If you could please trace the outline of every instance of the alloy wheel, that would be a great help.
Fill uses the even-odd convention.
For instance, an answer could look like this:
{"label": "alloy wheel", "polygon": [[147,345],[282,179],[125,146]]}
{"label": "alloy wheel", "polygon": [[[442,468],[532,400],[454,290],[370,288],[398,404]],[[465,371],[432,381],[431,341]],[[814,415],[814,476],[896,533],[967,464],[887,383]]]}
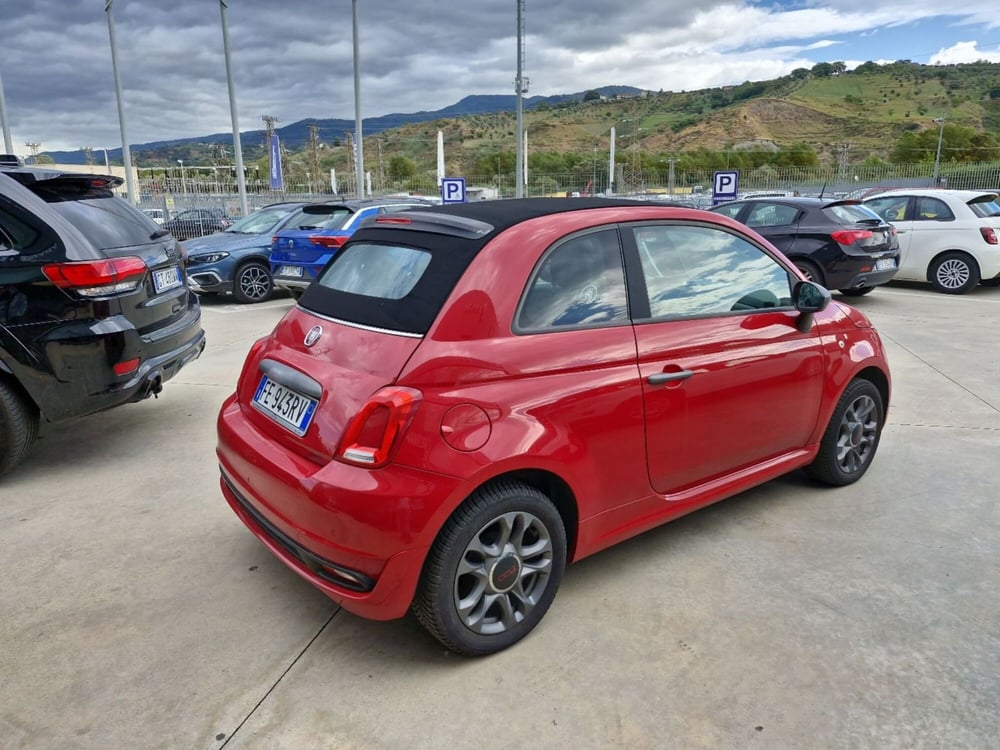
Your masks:
{"label": "alloy wheel", "polygon": [[473,632],[483,635],[494,635],[506,632],[525,619],[542,598],[549,583],[553,565],[554,551],[551,537],[544,523],[531,512],[517,511],[498,516],[480,529],[466,546],[455,575],[453,601],[459,619]]}
{"label": "alloy wheel", "polygon": [[242,269],[239,275],[238,281],[240,296],[250,302],[255,302],[263,300],[271,293],[271,281],[268,271],[258,264],[251,264]]}
{"label": "alloy wheel", "polygon": [[864,466],[873,453],[877,441],[879,412],[875,402],[869,395],[862,395],[853,401],[844,412],[839,429],[837,444],[837,461],[842,471],[848,474],[856,473]]}

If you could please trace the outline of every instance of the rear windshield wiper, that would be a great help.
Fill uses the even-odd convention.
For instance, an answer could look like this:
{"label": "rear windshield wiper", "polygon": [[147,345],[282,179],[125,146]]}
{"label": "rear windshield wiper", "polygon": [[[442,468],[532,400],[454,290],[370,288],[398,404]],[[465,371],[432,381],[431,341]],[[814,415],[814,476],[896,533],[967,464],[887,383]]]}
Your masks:
{"label": "rear windshield wiper", "polygon": [[156,240],[166,236],[170,234],[169,230],[163,229],[159,229],[155,231],[150,235],[150,240]]}

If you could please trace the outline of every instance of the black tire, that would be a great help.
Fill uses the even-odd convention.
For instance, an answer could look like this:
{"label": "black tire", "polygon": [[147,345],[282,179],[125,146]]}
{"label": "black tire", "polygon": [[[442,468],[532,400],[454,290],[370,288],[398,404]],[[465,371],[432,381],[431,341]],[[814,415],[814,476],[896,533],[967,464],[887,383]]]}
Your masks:
{"label": "black tire", "polygon": [[850,484],[861,478],[869,468],[877,450],[884,422],[884,404],[881,394],[875,385],[866,379],[858,378],[850,383],[840,398],[822,438],[819,451],[813,462],[805,468],[813,479],[834,486],[842,486]]}
{"label": "black tire", "polygon": [[867,287],[848,289],[842,289],[838,290],[842,295],[850,297],[860,297],[871,293],[877,287],[871,286]]}
{"label": "black tire", "polygon": [[956,251],[943,254],[932,263],[929,269],[929,281],[937,291],[948,294],[963,294],[967,293],[976,287],[980,280],[980,271],[976,262],[973,258],[965,253]]}
{"label": "black tire", "polygon": [[269,268],[266,264],[256,261],[249,261],[238,267],[234,276],[233,289],[233,297],[240,303],[247,304],[260,302],[269,298],[273,288],[273,284]]}
{"label": "black tire", "polygon": [[798,258],[792,259],[794,264],[807,279],[825,287],[825,276],[819,266],[810,261]]}
{"label": "black tire", "polygon": [[39,422],[39,412],[27,396],[15,385],[0,379],[0,476],[6,474],[20,461],[36,438]]}
{"label": "black tire", "polygon": [[526,636],[540,621],[551,604],[563,577],[566,559],[566,535],[562,519],[552,502],[540,491],[517,481],[500,481],[476,490],[451,516],[439,534],[427,558],[412,610],[423,626],[448,649],[467,656],[482,656],[503,650]]}

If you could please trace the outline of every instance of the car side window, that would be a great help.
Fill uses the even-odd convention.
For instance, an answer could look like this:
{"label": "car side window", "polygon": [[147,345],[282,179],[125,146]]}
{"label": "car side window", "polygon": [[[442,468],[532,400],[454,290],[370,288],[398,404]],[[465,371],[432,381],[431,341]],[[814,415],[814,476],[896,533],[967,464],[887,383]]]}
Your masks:
{"label": "car side window", "polygon": [[707,316],[733,312],[790,307],[792,277],[783,266],[754,244],[734,233],[717,228],[693,225],[643,225],[632,228],[640,258],[652,319],[670,319]]}
{"label": "car side window", "polygon": [[586,327],[621,324],[628,321],[627,300],[623,266],[617,230],[612,229],[575,236],[554,247],[544,258],[530,281],[517,318],[517,328],[526,331],[535,331],[566,327]]}
{"label": "car side window", "polygon": [[760,203],[752,207],[745,223],[748,227],[760,227],[781,226],[793,224],[799,212],[796,208],[786,205],[770,203]]}
{"label": "car side window", "polygon": [[908,196],[891,196],[865,201],[864,205],[868,207],[885,220],[890,222],[897,221],[911,220],[912,217],[907,216],[907,208],[909,201]]}
{"label": "car side window", "polygon": [[38,249],[40,234],[37,230],[29,225],[2,206],[0,206],[0,258],[18,256],[22,254],[29,254]]}
{"label": "car side window", "polygon": [[941,199],[925,196],[921,196],[917,198],[917,204],[915,220],[922,221],[952,221],[956,218],[950,208]]}

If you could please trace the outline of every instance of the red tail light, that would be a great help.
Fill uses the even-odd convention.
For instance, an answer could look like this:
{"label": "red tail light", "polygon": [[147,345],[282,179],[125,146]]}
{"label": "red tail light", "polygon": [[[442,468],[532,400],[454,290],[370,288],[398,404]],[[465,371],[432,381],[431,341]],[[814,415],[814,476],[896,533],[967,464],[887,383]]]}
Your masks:
{"label": "red tail light", "polygon": [[331,248],[338,249],[343,246],[349,238],[346,236],[335,236],[315,235],[309,237],[310,242],[326,248]]}
{"label": "red tail light", "polygon": [[42,270],[46,277],[57,287],[73,291],[83,296],[92,297],[106,296],[131,292],[138,288],[142,282],[147,270],[146,264],[139,257],[124,257],[104,260],[60,263],[45,265]]}
{"label": "red tail light", "polygon": [[380,224],[389,224],[408,225],[412,224],[412,219],[407,217],[400,217],[384,216],[376,218],[375,223]]}
{"label": "red tail light", "polygon": [[422,397],[419,390],[401,387],[387,387],[381,389],[368,400],[348,426],[335,453],[336,458],[347,463],[373,468],[381,467],[388,462],[401,437],[407,428]]}
{"label": "red tail light", "polygon": [[861,240],[871,238],[873,233],[868,230],[839,230],[831,233],[831,237],[837,242],[843,245],[849,245]]}
{"label": "red tail light", "polygon": [[980,232],[987,244],[994,245],[998,245],[998,235],[994,228],[990,227],[980,227]]}
{"label": "red tail light", "polygon": [[117,363],[113,365],[113,369],[116,375],[121,376],[135,372],[139,367],[141,361],[139,357],[132,359]]}

